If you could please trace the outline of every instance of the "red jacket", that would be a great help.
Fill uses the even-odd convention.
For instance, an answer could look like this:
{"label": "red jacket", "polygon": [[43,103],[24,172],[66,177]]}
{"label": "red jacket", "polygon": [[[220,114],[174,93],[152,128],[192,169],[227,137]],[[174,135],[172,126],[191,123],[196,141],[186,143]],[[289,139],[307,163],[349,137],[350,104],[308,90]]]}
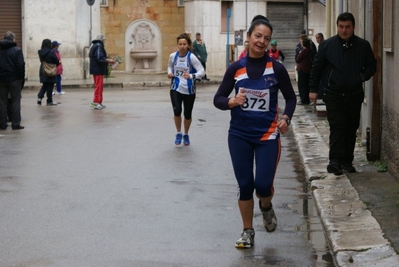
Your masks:
{"label": "red jacket", "polygon": [[310,49],[304,48],[299,53],[297,57],[297,66],[296,70],[299,71],[301,70],[304,73],[310,73],[312,65],[312,52]]}
{"label": "red jacket", "polygon": [[61,61],[61,56],[58,50],[56,49],[54,49],[54,51],[60,63],[57,67],[57,75],[61,75],[63,73],[63,69]]}

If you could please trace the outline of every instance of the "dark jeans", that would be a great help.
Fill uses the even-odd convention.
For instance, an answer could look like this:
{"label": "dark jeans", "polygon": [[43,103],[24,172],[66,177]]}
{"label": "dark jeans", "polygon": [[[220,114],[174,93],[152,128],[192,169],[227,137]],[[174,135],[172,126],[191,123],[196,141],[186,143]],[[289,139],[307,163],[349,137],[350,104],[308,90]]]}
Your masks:
{"label": "dark jeans", "polygon": [[38,94],[38,98],[42,99],[43,98],[45,93],[46,93],[47,99],[47,103],[51,103],[53,102],[52,98],[52,94],[54,86],[54,83],[43,83],[43,84]]}
{"label": "dark jeans", "polygon": [[309,85],[310,73],[305,73],[301,71],[303,70],[299,70],[298,73],[298,88],[300,99],[303,105],[304,104],[308,104],[310,103],[309,94]]}
{"label": "dark jeans", "polygon": [[329,158],[330,162],[336,162],[342,164],[352,164],[354,154],[353,156],[356,140],[356,133],[359,126],[361,106],[364,99],[364,92],[362,91],[351,95],[345,96],[341,94],[332,93],[325,88],[323,100],[325,102],[327,111],[327,117],[330,127],[329,147],[330,145]]}
{"label": "dark jeans", "polygon": [[[21,80],[17,80],[12,82],[6,83],[0,83],[0,128],[7,128],[7,109],[9,109],[10,101],[11,103],[11,118],[12,126],[16,126],[20,125],[21,117],[20,109],[21,109],[20,101],[21,101]],[[9,93],[11,97],[11,101],[8,98]]]}
{"label": "dark jeans", "polygon": [[62,79],[61,75],[57,75],[57,79],[56,84],[57,92],[61,93],[62,89],[61,83]]}

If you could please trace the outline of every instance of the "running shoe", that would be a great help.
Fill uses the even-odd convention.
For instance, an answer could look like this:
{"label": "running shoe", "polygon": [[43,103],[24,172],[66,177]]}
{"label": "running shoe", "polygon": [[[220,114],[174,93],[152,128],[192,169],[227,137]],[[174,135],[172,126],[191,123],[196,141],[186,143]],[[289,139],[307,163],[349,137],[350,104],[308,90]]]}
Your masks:
{"label": "running shoe", "polygon": [[274,232],[277,226],[277,219],[271,202],[270,207],[271,208],[267,209],[262,208],[260,199],[259,201],[259,205],[263,218],[263,223],[265,228],[267,232]]}
{"label": "running shoe", "polygon": [[91,108],[99,110],[103,109],[103,106],[101,104],[95,103],[92,102],[90,105]]}
{"label": "running shoe", "polygon": [[185,146],[189,146],[190,144],[189,138],[188,134],[185,134],[183,137],[184,142],[183,140],[183,142]]}
{"label": "running shoe", "polygon": [[175,145],[180,145],[182,140],[182,135],[183,134],[179,133],[177,135],[176,133]]}
{"label": "running shoe", "polygon": [[37,99],[37,104],[40,105],[42,104],[42,99],[40,98]]}
{"label": "running shoe", "polygon": [[252,229],[247,229],[242,231],[241,236],[235,243],[235,247],[238,248],[250,248],[254,245],[255,241],[255,231]]}

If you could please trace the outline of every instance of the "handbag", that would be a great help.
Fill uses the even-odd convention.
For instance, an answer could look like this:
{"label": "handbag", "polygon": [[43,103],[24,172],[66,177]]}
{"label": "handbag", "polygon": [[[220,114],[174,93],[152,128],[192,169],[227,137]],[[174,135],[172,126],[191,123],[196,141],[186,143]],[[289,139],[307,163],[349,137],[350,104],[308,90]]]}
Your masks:
{"label": "handbag", "polygon": [[48,77],[53,77],[57,75],[57,68],[56,64],[46,63],[48,62],[43,61],[42,63],[42,67],[44,75]]}
{"label": "handbag", "polygon": [[49,53],[49,52],[53,50],[49,50],[43,58],[42,64],[42,68],[43,74],[47,77],[55,77],[57,74],[57,65],[55,64],[45,62],[44,59]]}

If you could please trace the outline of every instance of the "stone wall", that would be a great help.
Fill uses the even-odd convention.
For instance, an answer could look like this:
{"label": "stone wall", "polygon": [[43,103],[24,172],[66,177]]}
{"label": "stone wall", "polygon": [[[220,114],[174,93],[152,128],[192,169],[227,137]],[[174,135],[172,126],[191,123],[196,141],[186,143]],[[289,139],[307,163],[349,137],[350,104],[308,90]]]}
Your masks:
{"label": "stone wall", "polygon": [[381,153],[381,161],[386,162],[388,167],[388,171],[399,181],[399,134],[399,114],[384,104],[382,107],[382,119]]}
{"label": "stone wall", "polygon": [[[125,53],[125,36],[126,30],[131,23],[140,19],[146,19],[151,21],[158,26],[161,32],[162,53],[162,70],[166,71],[169,54],[177,50],[176,37],[180,34],[184,32],[184,7],[177,7],[177,0],[117,0],[119,1],[109,0],[109,7],[101,7],[101,29],[107,38],[105,43],[107,52],[110,56],[120,55],[126,62]],[[125,64],[123,63],[116,68],[116,70],[125,71]]]}

